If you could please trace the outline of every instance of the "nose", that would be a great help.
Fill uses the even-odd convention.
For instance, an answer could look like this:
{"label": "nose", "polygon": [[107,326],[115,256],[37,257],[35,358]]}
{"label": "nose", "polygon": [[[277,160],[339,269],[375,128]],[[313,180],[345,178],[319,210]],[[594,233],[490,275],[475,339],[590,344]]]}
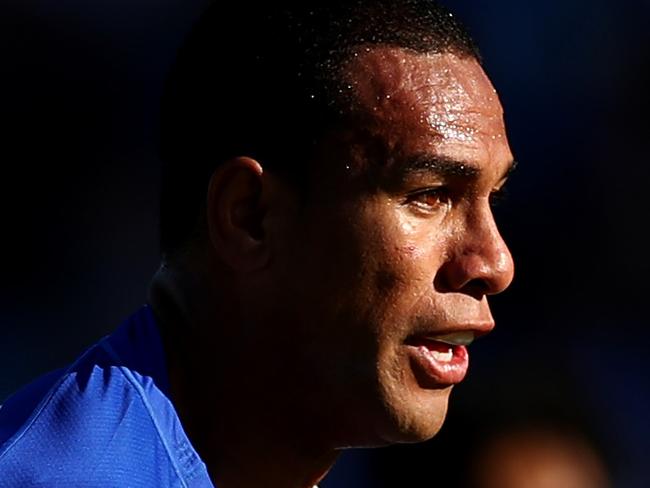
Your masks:
{"label": "nose", "polygon": [[450,240],[447,252],[447,259],[439,269],[435,279],[434,284],[439,291],[456,292],[466,293],[479,299],[486,295],[498,294],[506,289],[512,281],[514,274],[514,263],[510,252],[498,229],[489,204],[485,203],[481,208],[468,215],[464,223]]}

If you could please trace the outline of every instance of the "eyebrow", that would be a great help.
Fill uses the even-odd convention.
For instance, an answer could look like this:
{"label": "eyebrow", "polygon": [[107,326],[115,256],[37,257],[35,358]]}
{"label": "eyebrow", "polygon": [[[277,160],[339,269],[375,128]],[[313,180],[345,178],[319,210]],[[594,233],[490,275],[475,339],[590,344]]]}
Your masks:
{"label": "eyebrow", "polygon": [[[441,157],[428,157],[416,157],[407,161],[399,167],[399,172],[404,176],[414,173],[428,173],[445,178],[458,178],[475,179],[480,175],[481,169],[470,163],[449,158]],[[506,170],[500,180],[507,178],[514,170],[518,165],[517,161],[513,160],[509,162]]]}

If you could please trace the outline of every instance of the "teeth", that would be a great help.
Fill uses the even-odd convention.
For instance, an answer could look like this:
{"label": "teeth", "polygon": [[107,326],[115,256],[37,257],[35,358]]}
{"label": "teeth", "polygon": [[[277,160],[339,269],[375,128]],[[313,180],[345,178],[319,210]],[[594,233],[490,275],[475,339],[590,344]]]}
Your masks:
{"label": "teeth", "polygon": [[447,344],[454,345],[462,345],[466,346],[472,343],[475,337],[475,333],[471,331],[461,331],[457,332],[433,337],[434,340]]}
{"label": "teeth", "polygon": [[431,351],[433,358],[438,361],[443,362],[450,362],[453,358],[453,352],[451,348],[446,352]]}

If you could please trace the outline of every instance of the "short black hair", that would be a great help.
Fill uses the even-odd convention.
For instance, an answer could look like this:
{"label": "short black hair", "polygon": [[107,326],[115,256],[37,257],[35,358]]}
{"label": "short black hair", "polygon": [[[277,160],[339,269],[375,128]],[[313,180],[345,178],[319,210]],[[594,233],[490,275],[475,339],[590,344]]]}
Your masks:
{"label": "short black hair", "polygon": [[294,182],[305,177],[304,161],[312,152],[318,138],[340,121],[346,112],[340,104],[337,67],[361,46],[388,45],[424,53],[451,53],[480,60],[477,49],[466,31],[450,12],[431,0],[362,0],[340,1],[306,0],[290,3],[284,0],[254,4],[241,0],[234,2],[214,2],[197,23],[179,52],[166,83],[161,110],[161,156],[163,167],[160,226],[162,256],[171,257],[185,246],[203,225],[207,183],[218,164],[236,156],[249,156],[260,160],[264,166]]}

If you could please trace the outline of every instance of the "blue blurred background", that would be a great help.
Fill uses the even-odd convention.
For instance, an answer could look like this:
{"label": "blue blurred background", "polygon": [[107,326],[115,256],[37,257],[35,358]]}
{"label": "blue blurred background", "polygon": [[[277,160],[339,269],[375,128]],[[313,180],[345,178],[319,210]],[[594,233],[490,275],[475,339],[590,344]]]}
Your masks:
{"label": "blue blurred background", "polygon": [[[646,0],[449,1],[445,3],[463,20],[481,47],[485,64],[505,107],[511,145],[520,164],[511,181],[509,202],[499,210],[499,222],[518,264],[513,288],[494,300],[497,331],[473,346],[472,367],[467,380],[453,392],[449,422],[430,444],[347,453],[323,487],[453,485],[485,435],[510,423],[542,420],[576,427],[590,439],[607,464],[616,488],[648,488],[650,479],[647,468],[650,433],[648,282],[650,264],[648,235],[650,70],[650,2]],[[82,349],[105,334],[145,300],[148,281],[158,265],[157,216],[160,176],[155,151],[157,110],[164,76],[184,35],[205,5],[205,0],[94,0],[5,0],[0,8],[0,115],[3,127],[0,137],[0,223],[3,261],[0,300],[0,400],[33,377],[69,362]]]}

